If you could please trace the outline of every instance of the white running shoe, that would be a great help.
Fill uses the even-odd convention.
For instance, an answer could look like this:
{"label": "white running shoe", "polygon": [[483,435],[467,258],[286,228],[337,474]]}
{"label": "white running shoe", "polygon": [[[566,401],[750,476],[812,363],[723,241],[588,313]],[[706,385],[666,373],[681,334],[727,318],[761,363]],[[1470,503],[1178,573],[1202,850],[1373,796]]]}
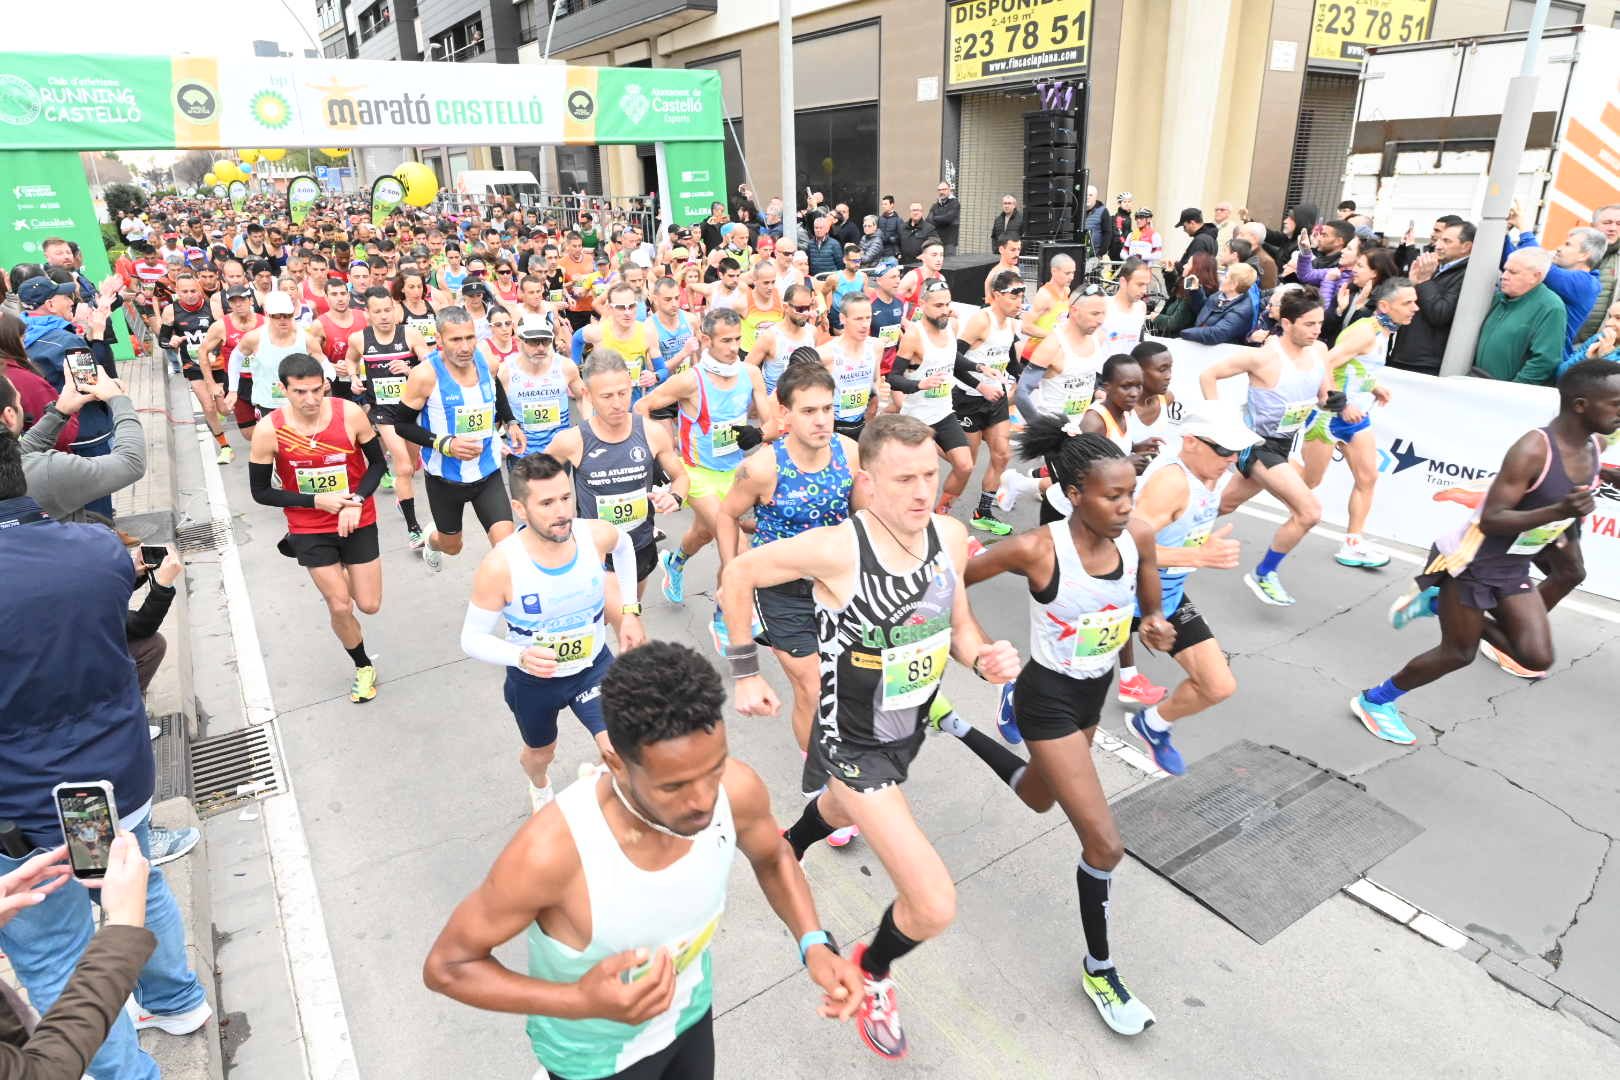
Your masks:
{"label": "white running shoe", "polygon": [[126,1002],[125,1007],[137,1031],[152,1028],[177,1036],[187,1035],[201,1028],[213,1014],[211,1007],[206,1000],[183,1013],[162,1015],[150,1013],[139,1007],[131,996]]}
{"label": "white running shoe", "polygon": [[441,571],[443,566],[443,554],[432,545],[430,538],[425,538],[421,551],[423,561],[430,570],[436,573]]}
{"label": "white running shoe", "polygon": [[1356,568],[1374,569],[1386,566],[1391,560],[1391,556],[1381,549],[1362,540],[1358,540],[1353,543],[1347,539],[1335,555],[1335,559],[1340,565]]}
{"label": "white running shoe", "polygon": [[554,791],[550,784],[543,788],[536,787],[531,781],[529,785],[529,794],[531,802],[532,813],[537,813],[554,799]]}
{"label": "white running shoe", "polygon": [[1013,510],[1019,498],[1025,495],[1037,495],[1040,491],[1040,481],[1032,476],[1014,469],[1008,469],[1003,472],[1001,482],[994,499],[995,507],[1005,513]]}

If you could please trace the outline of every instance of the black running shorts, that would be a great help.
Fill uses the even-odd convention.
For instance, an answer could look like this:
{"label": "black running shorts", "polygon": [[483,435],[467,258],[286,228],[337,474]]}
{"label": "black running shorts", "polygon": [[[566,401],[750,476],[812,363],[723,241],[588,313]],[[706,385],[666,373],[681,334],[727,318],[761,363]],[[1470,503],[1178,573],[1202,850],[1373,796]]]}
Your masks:
{"label": "black running shorts", "polygon": [[755,595],[756,606],[764,631],[762,643],[797,658],[816,655],[819,648],[812,583],[806,579],[757,589]]}
{"label": "black running shorts", "polygon": [[336,533],[289,533],[288,540],[298,564],[307,568],[315,568],[338,564],[346,566],[362,565],[377,560],[380,552],[377,529],[375,523],[354,530],[345,538]]}
{"label": "black running shorts", "polygon": [[1113,670],[1089,679],[1079,679],[1053,671],[1032,660],[1027,662],[1017,678],[1014,688],[1014,713],[1020,731],[1025,739],[1034,741],[1055,739],[1087,730],[1099,722],[1102,709],[1107,702],[1113,678]]}
{"label": "black running shorts", "polygon": [[953,390],[953,411],[964,433],[982,433],[997,424],[1009,421],[1009,408],[1006,395],[993,402],[980,395],[967,394],[959,388]]}
{"label": "black running shorts", "polygon": [[442,534],[455,535],[462,532],[464,509],[470,503],[481,526],[487,531],[496,523],[513,521],[511,504],[501,472],[498,468],[479,481],[464,483],[448,481],[429,473],[423,473],[425,490],[435,530]]}

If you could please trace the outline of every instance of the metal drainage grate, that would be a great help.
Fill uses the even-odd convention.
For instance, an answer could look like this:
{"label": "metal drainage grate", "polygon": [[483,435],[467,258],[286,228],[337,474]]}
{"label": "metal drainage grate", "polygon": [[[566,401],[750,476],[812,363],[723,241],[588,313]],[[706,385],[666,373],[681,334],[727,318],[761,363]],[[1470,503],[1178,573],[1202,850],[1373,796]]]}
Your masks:
{"label": "metal drainage grate", "polygon": [[200,817],[219,813],[241,803],[285,791],[284,772],[268,725],[260,725],[195,743],[190,747],[194,802]]}
{"label": "metal drainage grate", "polygon": [[183,713],[170,713],[148,718],[162,729],[159,737],[152,743],[157,766],[157,802],[176,796],[188,796],[185,718]]}
{"label": "metal drainage grate", "polygon": [[181,527],[175,530],[174,538],[177,550],[183,555],[217,551],[224,541],[230,527],[229,521],[211,520]]}

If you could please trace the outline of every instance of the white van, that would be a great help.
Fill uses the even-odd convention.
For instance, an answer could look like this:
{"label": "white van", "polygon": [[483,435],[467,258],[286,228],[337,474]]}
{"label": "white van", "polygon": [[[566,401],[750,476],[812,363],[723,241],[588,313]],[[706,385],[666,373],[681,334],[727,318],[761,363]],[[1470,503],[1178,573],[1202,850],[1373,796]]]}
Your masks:
{"label": "white van", "polygon": [[531,172],[524,170],[464,170],[455,178],[455,191],[460,194],[483,198],[510,196],[515,198],[521,195],[539,196],[541,192],[539,182]]}

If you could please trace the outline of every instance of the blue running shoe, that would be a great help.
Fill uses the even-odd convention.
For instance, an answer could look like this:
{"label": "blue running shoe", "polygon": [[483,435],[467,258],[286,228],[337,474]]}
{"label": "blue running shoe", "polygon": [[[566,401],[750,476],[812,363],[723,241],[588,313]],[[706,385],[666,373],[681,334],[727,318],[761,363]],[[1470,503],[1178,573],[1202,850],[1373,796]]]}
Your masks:
{"label": "blue running shoe", "polygon": [[677,568],[672,565],[673,553],[669,551],[661,551],[659,557],[659,562],[663,572],[661,590],[666,600],[673,604],[680,605],[684,603],[684,566]]}
{"label": "blue running shoe", "polygon": [[1422,589],[1415,589],[1397,598],[1389,610],[1388,617],[1391,624],[1395,629],[1399,630],[1419,618],[1434,616],[1434,600],[1439,594],[1438,586]]}
{"label": "blue running shoe", "polygon": [[1170,732],[1156,732],[1147,725],[1144,710],[1131,714],[1128,719],[1128,727],[1143,743],[1156,766],[1170,775],[1180,776],[1185,774],[1185,765],[1181,756],[1172,744]]}
{"label": "blue running shoe", "polygon": [[1023,737],[1015,719],[1014,704],[1014,683],[1009,682],[1002,685],[996,723],[1000,735],[1007,743],[1015,745],[1022,743]]}
{"label": "blue running shoe", "polygon": [[712,642],[718,655],[724,658],[726,654],[726,647],[728,640],[728,633],[721,610],[717,603],[710,624]]}
{"label": "blue running shoe", "polygon": [[1373,704],[1363,692],[1349,702],[1351,711],[1374,736],[1397,745],[1411,745],[1417,740],[1403,720],[1395,703]]}

